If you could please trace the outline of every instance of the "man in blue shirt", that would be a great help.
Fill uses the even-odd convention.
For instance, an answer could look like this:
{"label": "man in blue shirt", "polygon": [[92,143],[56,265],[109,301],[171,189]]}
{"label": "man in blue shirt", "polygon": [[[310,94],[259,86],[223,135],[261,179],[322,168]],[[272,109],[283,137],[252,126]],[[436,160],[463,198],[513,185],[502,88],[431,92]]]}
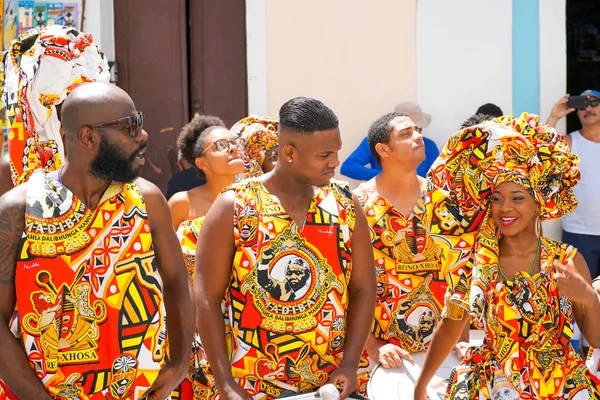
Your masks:
{"label": "man in blue shirt", "polygon": [[[369,180],[376,176],[382,170],[369,149],[367,138],[365,137],[358,147],[354,151],[343,163],[341,167],[341,174],[356,180]],[[431,115],[422,112],[420,107],[416,104],[411,102],[404,102],[396,106],[395,111],[409,117],[415,124],[419,128],[419,132],[430,124],[431,120]],[[417,167],[417,174],[423,178],[439,154],[438,148],[433,140],[424,137],[423,140],[425,148],[425,160]]]}

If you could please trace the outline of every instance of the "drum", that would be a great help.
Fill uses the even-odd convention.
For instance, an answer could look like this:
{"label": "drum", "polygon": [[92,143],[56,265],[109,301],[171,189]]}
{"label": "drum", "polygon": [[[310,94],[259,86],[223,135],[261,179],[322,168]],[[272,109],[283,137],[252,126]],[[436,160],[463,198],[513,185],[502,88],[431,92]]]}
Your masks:
{"label": "drum", "polygon": [[[413,353],[412,356],[415,361],[415,366],[405,361],[403,366],[399,368],[384,368],[380,365],[376,366],[371,373],[371,376],[367,386],[367,391],[371,400],[412,400],[416,382],[420,374],[425,357],[425,352]],[[439,400],[443,399],[446,391],[447,383],[446,379],[450,376],[452,369],[460,364],[460,360],[452,353],[446,359],[428,386],[428,395],[431,400]]]}
{"label": "drum", "polygon": [[[322,399],[317,391],[313,393],[307,393],[283,398],[283,400],[322,400]],[[352,400],[363,400],[356,397],[348,397],[345,399]]]}
{"label": "drum", "polygon": [[[414,388],[426,356],[426,352],[420,352],[411,354],[415,362],[415,366],[405,361],[403,367],[385,369],[381,365],[377,365],[371,372],[371,376],[367,385],[367,391],[371,400],[413,400]],[[459,365],[461,360],[452,352],[445,360],[432,379],[428,386],[428,397],[432,400],[443,400],[445,395],[449,377],[453,368]],[[479,346],[483,343],[484,331],[476,330],[470,330],[470,346]]]}
{"label": "drum", "polygon": [[[300,394],[296,394],[289,392],[285,392],[278,397],[278,399],[293,400],[312,400],[316,399],[325,400],[340,400],[338,389],[331,383],[327,383],[316,392]],[[369,400],[357,394],[358,399],[352,396],[346,398],[352,400]]]}

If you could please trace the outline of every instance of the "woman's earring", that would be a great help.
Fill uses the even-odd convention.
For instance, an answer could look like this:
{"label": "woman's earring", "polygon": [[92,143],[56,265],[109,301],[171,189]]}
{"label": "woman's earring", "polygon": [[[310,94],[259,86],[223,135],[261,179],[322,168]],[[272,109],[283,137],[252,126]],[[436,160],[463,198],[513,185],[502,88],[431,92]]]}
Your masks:
{"label": "woman's earring", "polygon": [[535,232],[537,237],[540,237],[542,232],[541,221],[541,217],[540,219],[539,214],[536,220]]}
{"label": "woman's earring", "polygon": [[289,161],[287,162],[292,163],[292,159],[291,158],[287,160]]}

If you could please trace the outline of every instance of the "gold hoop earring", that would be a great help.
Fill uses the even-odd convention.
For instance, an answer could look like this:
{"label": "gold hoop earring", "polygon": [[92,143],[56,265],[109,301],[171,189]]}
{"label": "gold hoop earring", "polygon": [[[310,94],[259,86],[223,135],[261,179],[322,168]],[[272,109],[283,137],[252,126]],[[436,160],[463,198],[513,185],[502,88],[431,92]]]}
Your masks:
{"label": "gold hoop earring", "polygon": [[541,219],[539,215],[538,215],[536,219],[536,223],[535,230],[536,236],[539,238],[541,236],[542,230],[541,223]]}

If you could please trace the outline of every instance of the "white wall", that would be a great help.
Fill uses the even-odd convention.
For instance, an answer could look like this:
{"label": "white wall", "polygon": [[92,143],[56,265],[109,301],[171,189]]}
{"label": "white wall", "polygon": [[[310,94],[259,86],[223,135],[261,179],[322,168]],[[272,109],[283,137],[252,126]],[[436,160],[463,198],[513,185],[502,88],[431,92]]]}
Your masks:
{"label": "white wall", "polygon": [[[544,122],[556,101],[566,93],[566,79],[567,75],[566,64],[566,0],[540,0],[539,6],[540,10],[540,79],[541,83],[540,104],[540,114]],[[566,120],[564,119],[557,124],[557,130],[562,133],[566,133]]]}
{"label": "white wall", "polygon": [[[382,114],[392,111],[398,102],[416,99],[415,26],[415,14],[416,0],[381,0],[366,2],[359,0],[266,0],[267,90],[268,114],[277,118],[279,107],[290,98],[302,95],[311,96],[321,100],[335,111],[340,121],[343,146],[339,156],[341,162],[352,152],[366,135],[370,124]],[[344,180],[349,178],[338,176]]]}
{"label": "white wall", "polygon": [[[540,0],[539,4],[540,12],[540,84],[540,113],[542,121],[546,120],[554,103],[566,92],[566,0]],[[544,236],[560,241],[562,234],[562,225],[560,220],[544,221],[543,226]],[[557,125],[557,130],[563,134],[566,129],[566,120],[562,119]]]}
{"label": "white wall", "polygon": [[108,61],[115,61],[115,55],[114,22],[114,9],[112,0],[86,0],[85,17],[83,23],[83,31],[91,34],[96,44],[105,54]]}
{"label": "white wall", "polygon": [[419,0],[417,4],[417,99],[423,110],[432,114],[432,123],[423,133],[435,141],[440,149],[451,134],[456,131],[464,120],[475,112],[480,105],[490,102],[496,104],[508,115],[512,109],[512,0],[463,0],[459,2],[443,0]]}
{"label": "white wall", "polygon": [[249,115],[267,115],[268,111],[267,92],[267,72],[266,21],[266,0],[246,0],[247,60],[248,100],[248,109]]}

